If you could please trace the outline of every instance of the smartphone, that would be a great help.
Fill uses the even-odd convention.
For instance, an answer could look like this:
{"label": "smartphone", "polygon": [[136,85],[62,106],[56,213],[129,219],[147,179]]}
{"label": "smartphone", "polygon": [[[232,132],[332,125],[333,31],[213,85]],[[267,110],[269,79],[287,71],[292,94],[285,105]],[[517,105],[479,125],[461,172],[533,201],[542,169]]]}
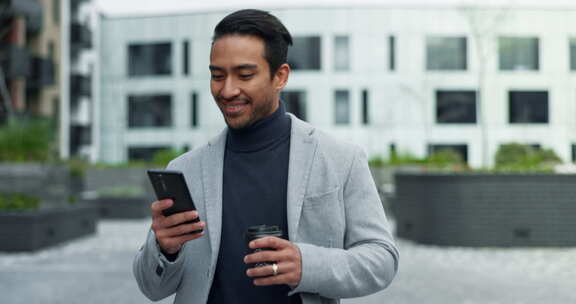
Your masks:
{"label": "smartphone", "polygon": [[[170,208],[163,210],[163,215],[168,216],[182,212],[196,210],[195,204],[192,199],[182,172],[173,170],[147,170],[148,175],[158,199],[158,200],[167,199],[172,199],[174,203]],[[199,217],[195,219],[182,224],[194,223],[199,221]],[[202,232],[202,228],[201,230],[192,231],[192,233]]]}

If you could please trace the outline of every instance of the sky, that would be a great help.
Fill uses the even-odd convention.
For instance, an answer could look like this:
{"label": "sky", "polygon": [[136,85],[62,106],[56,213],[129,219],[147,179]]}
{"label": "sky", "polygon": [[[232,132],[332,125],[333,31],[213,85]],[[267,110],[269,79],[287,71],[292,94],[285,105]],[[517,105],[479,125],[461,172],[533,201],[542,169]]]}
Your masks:
{"label": "sky", "polygon": [[258,8],[265,9],[295,7],[346,7],[357,6],[400,7],[430,7],[463,6],[467,5],[478,6],[504,6],[544,8],[576,8],[576,0],[292,0],[288,1],[284,0],[95,0],[96,4],[103,13],[111,15],[139,15],[162,14],[202,11],[225,10],[245,8]]}

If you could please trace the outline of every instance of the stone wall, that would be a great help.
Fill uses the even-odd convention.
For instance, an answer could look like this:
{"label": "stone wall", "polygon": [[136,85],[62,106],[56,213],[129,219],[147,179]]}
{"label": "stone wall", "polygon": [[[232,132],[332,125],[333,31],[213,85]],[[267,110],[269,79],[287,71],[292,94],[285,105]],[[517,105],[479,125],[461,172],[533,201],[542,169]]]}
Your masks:
{"label": "stone wall", "polygon": [[396,182],[396,195],[393,202],[393,209],[397,224],[397,232],[399,237],[413,240],[420,243],[455,246],[576,246],[576,175],[532,174],[468,174],[400,173],[395,176]]}

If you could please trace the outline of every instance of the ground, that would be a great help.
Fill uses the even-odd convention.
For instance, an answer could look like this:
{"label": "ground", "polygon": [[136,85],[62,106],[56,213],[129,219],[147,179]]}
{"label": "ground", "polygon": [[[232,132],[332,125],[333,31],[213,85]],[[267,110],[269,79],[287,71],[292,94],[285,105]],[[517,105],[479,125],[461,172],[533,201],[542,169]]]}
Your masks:
{"label": "ground", "polygon": [[[351,304],[391,303],[400,304],[431,303],[452,304],[516,304],[544,303],[551,304],[576,303],[576,248],[480,248],[451,248],[419,245],[405,240],[398,240],[401,257],[400,270],[395,280],[388,289],[364,298],[346,299],[342,303]],[[60,303],[65,304],[116,303],[130,304],[150,303],[140,292],[132,275],[132,259],[145,238],[151,220],[104,220],[99,223],[96,235],[34,253],[0,254],[0,304],[11,304]],[[172,303],[172,297],[156,303]]]}

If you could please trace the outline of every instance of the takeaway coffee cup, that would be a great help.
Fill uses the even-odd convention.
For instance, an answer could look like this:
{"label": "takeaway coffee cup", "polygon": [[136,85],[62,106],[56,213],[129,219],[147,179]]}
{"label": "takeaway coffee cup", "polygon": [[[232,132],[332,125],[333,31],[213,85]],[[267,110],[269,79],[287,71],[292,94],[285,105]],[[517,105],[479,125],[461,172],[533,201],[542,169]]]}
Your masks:
{"label": "takeaway coffee cup", "polygon": [[[248,228],[245,234],[245,238],[247,247],[250,242],[256,239],[269,236],[279,237],[281,238],[283,234],[279,227],[274,225],[268,226],[270,225],[260,225],[256,226],[252,226]],[[258,252],[264,250],[275,250],[271,248],[259,248],[254,250],[249,249],[249,253],[253,253]],[[263,262],[265,263],[258,263],[253,265],[254,267],[258,267],[267,265],[271,265],[271,263]]]}

